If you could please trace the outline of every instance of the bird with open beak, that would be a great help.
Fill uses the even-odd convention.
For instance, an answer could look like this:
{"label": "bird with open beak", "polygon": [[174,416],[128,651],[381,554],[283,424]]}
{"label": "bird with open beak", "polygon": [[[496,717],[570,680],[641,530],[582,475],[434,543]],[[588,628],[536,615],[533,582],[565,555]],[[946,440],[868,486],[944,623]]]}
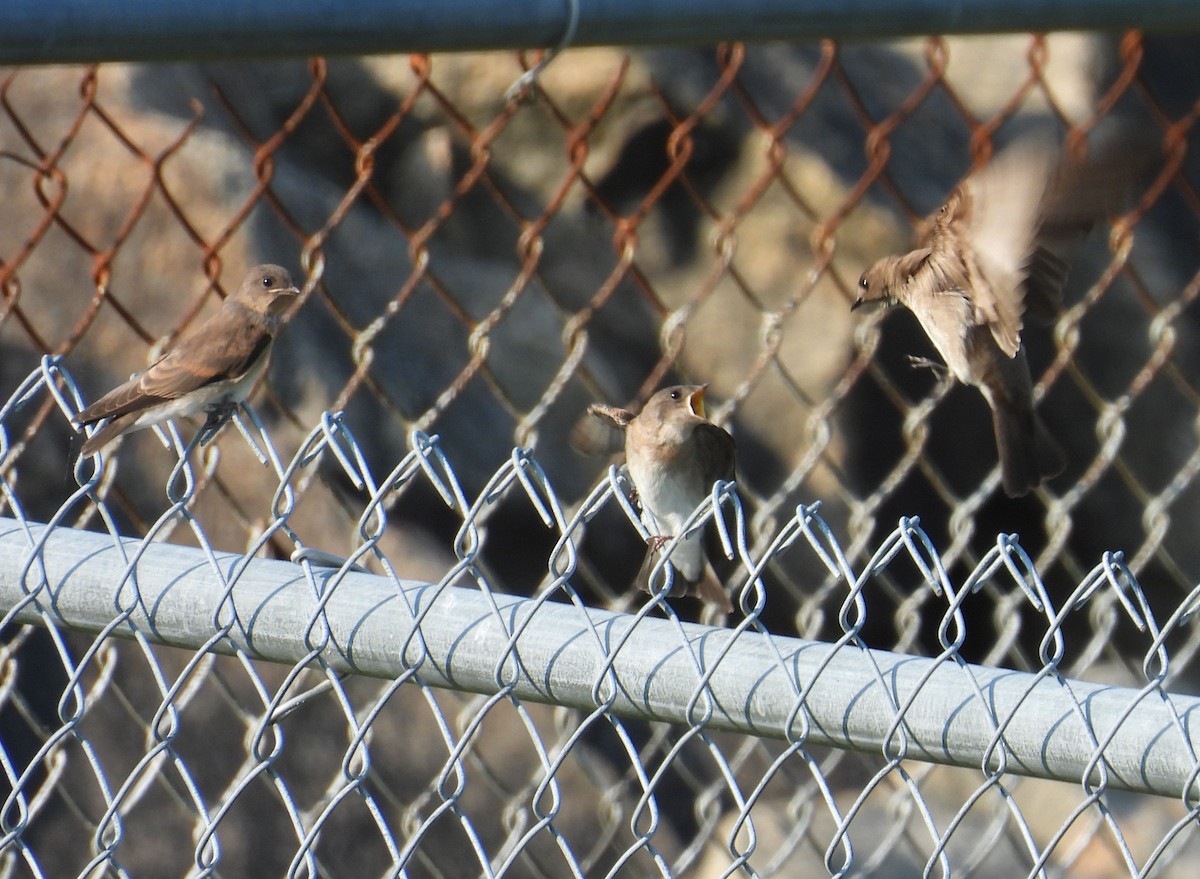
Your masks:
{"label": "bird with open beak", "polygon": [[201,433],[209,438],[235,411],[267,368],[273,343],[283,315],[299,294],[287,270],[277,265],[259,265],[248,272],[235,292],[190,336],[145,370],[111,391],[79,413],[73,421],[80,428],[111,418],[85,440],[81,455],[93,455],[121,435],[175,418],[203,413],[208,416]]}
{"label": "bird with open beak", "polygon": [[[729,433],[706,419],[703,402],[706,385],[668,387],[655,393],[637,415],[628,410],[599,405],[588,407],[591,414],[606,417],[624,429],[626,464],[640,504],[643,523],[651,535],[650,549],[637,580],[640,588],[651,592],[650,574],[662,548],[683,532],[684,524],[706,498],[717,480],[733,481],[734,475],[735,443]],[[670,596],[695,595],[724,615],[732,611],[731,602],[707,558],[703,544],[703,528],[694,528],[671,550],[669,561],[675,573]]]}
{"label": "bird with open beak", "polygon": [[1021,336],[1026,309],[1047,317],[1058,313],[1067,264],[1040,240],[1043,229],[1060,234],[1074,223],[1082,229],[1096,217],[1083,217],[1082,198],[1072,208],[1078,215],[1070,218],[1048,212],[1049,195],[1060,178],[1056,151],[1041,141],[1030,140],[1008,149],[982,171],[960,184],[940,210],[926,220],[922,247],[912,252],[881,258],[862,274],[853,310],[869,304],[903,305],[912,311],[955,379],[977,388],[990,405],[1004,491],[1011,497],[1021,496],[1064,469],[1064,455],[1035,412],[1031,377]]}

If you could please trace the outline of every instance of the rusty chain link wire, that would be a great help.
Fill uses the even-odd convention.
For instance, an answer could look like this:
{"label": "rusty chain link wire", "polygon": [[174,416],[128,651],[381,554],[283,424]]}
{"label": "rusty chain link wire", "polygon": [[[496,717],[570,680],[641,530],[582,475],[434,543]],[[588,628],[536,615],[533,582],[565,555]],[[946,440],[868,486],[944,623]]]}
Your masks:
{"label": "rusty chain link wire", "polygon": [[[540,56],[502,53],[246,63],[27,68],[0,71],[0,344],[0,534],[5,625],[0,635],[0,863],[10,876],[1185,876],[1195,862],[1200,764],[1193,749],[1200,513],[1197,161],[1190,144],[1200,104],[1200,73],[1190,41],[1128,32],[649,50],[565,50],[520,99],[505,92]],[[905,359],[934,352],[907,312],[882,319],[849,314],[859,273],[876,257],[910,248],[916,228],[963,176],[1028,131],[1049,129],[1077,157],[1121,127],[1143,137],[1131,200],[1077,248],[1058,319],[1024,328],[1040,413],[1067,452],[1067,471],[1020,500],[1003,495],[987,411],[979,396]],[[710,415],[738,439],[737,483],[719,483],[703,507],[736,613],[714,629],[691,600],[647,596],[632,587],[646,539],[617,458],[587,453],[589,402],[636,406],[674,380],[709,383]],[[250,406],[203,448],[188,421],[129,435],[102,459],[81,459],[71,416],[197,327],[253,263],[285,264],[303,289]]]}

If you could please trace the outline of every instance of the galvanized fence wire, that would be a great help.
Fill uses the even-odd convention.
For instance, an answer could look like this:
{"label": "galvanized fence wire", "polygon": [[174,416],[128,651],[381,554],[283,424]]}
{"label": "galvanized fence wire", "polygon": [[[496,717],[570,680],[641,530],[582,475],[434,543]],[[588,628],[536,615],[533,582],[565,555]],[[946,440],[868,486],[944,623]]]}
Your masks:
{"label": "galvanized fence wire", "polygon": [[[604,504],[615,504],[640,528],[622,473],[614,469],[574,511],[565,508],[531,453],[518,447],[474,500],[465,493],[436,438],[415,432],[409,454],[377,482],[340,414],[325,415],[286,464],[251,409],[236,421],[242,439],[278,480],[270,521],[251,549],[284,534],[296,563],[276,563],[269,590],[310,592],[302,627],[283,628],[241,588],[254,554],[218,553],[188,508],[209,462],[170,425],[161,438],[179,457],[167,494],[172,503],[143,540],[123,541],[110,520],[64,568],[50,539],[81,543],[87,534],[70,526],[105,512],[98,492],[104,469],[93,457],[74,468],[79,487],[45,528],[27,520],[12,478],[3,481],[9,525],[6,552],[16,588],[6,589],[9,680],[31,629],[11,623],[34,619],[51,634],[65,681],[54,722],[40,724],[41,745],[22,767],[6,752],[5,853],[10,868],[42,873],[39,826],[65,819],[53,807],[60,799],[90,831],[90,859],[77,873],[138,874],[125,857],[143,858],[139,806],[167,794],[184,839],[194,846],[189,874],[218,875],[226,865],[221,838],[244,832],[232,816],[252,791],[267,787],[290,824],[291,838],[269,844],[288,855],[288,875],[337,875],[364,867],[340,853],[346,832],[373,837],[387,875],[448,874],[428,833],[452,815],[484,875],[682,874],[694,869],[766,875],[797,870],[809,845],[832,875],[872,871],[889,859],[921,855],[924,873],[1022,872],[1038,876],[1071,869],[1089,848],[1110,848],[1111,869],[1159,876],[1190,862],[1200,768],[1187,718],[1197,705],[1167,692],[1166,630],[1186,622],[1187,604],[1160,630],[1140,586],[1119,555],[1107,554],[1057,609],[1015,535],[1001,535],[970,577],[956,587],[918,520],[905,517],[858,571],[815,506],[799,506],[759,559],[747,547],[746,518],[734,486],[720,483],[696,517],[714,521],[728,553],[739,560],[741,620],[729,630],[685,625],[662,595],[651,597],[623,628],[593,614],[571,585],[578,541]],[[742,665],[744,639],[763,634],[763,565],[805,544],[846,590],[839,615],[842,634],[806,672],[798,650],[775,638],[753,658],[772,667],[753,700],[782,702],[785,726],[737,741],[719,732],[735,727],[721,664]],[[895,683],[909,657],[873,652],[862,640],[873,580],[902,558],[915,564],[925,588],[946,604],[937,631],[942,652],[922,663],[911,688]],[[1097,689],[1061,674],[1064,619],[1096,606],[1096,595],[1109,595],[1147,638],[1143,681],[1102,706]],[[962,606],[983,584],[1008,580],[1043,619],[1042,668],[1010,687],[961,656],[969,633]],[[378,544],[388,524],[384,499],[413,480],[427,480],[461,520],[453,563],[440,582],[415,589],[392,572]],[[494,592],[480,562],[486,511],[506,495],[523,498],[557,537],[542,585],[524,602]],[[332,461],[364,493],[356,550],[336,566],[292,531],[295,490],[324,461]],[[391,679],[364,693],[345,671],[379,672],[357,654],[333,598],[363,588],[351,580],[370,558],[384,566],[387,600],[402,602],[410,627],[390,644]],[[421,692],[445,748],[444,761],[417,790],[400,790],[375,761],[382,750],[405,749],[403,728],[378,731],[386,715],[414,711],[390,703],[407,689]],[[556,636],[543,611],[558,603],[581,623],[550,658],[579,637],[596,659],[586,690],[593,707],[544,717],[521,683],[541,684],[532,699],[553,702],[570,678],[551,667],[530,668],[528,644]],[[344,727],[328,747],[329,779],[295,777],[281,767],[290,725],[320,705]],[[242,726],[241,746],[228,754],[178,749],[195,696],[214,686],[230,700],[219,722]],[[80,410],[80,389],[58,358],[46,357],[0,412],[0,428],[18,411],[50,398],[65,420]],[[467,687],[487,690],[452,711],[431,687],[456,681],[452,657],[488,623],[500,632],[500,649]],[[1035,802],[1021,802],[1022,775],[1072,780],[1058,759],[1063,739],[1076,755],[1075,804],[1051,829]],[[106,700],[117,700],[142,724],[140,751],[106,761],[86,719]],[[678,809],[667,779],[676,772],[688,779],[696,835],[670,854],[660,849],[664,811]],[[833,783],[846,753],[823,752],[841,727],[845,745],[863,748],[874,733],[879,751],[855,791]],[[480,753],[489,734],[529,750],[528,776],[509,788]],[[654,667],[674,653],[666,704],[620,695],[641,686],[619,662],[646,665],[645,689],[658,689]],[[174,555],[176,567],[152,557],[171,522],[190,528],[198,547]],[[1047,700],[1046,681],[1067,705],[1029,742],[1028,703]],[[626,762],[618,792],[572,779],[567,767],[604,776],[591,762]],[[1170,814],[1161,839],[1129,841],[1121,817]],[[966,695],[951,714],[929,718],[923,700],[954,679]],[[798,824],[767,848],[758,825],[783,804]],[[1135,809],[1112,805],[1121,788],[1176,795]],[[929,759],[977,767],[943,788]],[[154,684],[138,697],[125,679],[139,654]],[[86,564],[99,565],[104,547],[118,557],[81,589],[73,584]],[[610,727],[621,748],[594,754],[596,727]],[[196,568],[215,583],[211,595],[186,594]],[[176,618],[170,590],[182,588],[193,618]],[[651,640],[671,640],[656,657],[637,636],[656,621]],[[161,643],[195,648],[183,662],[165,660]],[[230,774],[225,786],[210,787],[201,776],[217,764]],[[881,694],[885,711],[865,718],[856,704]],[[846,661],[860,670],[854,688],[830,668]],[[1135,720],[1148,706],[1166,710],[1159,727]],[[639,716],[680,721],[653,729],[627,725]],[[293,659],[282,674],[267,674],[263,658]],[[369,596],[352,606],[366,618],[384,600]],[[93,786],[101,801],[88,809],[75,785]],[[65,764],[83,762],[87,781],[63,777]],[[598,820],[606,827],[603,851],[589,850]],[[792,791],[758,812],[781,779]],[[95,633],[73,648],[67,630],[73,626]],[[501,706],[512,713],[502,732],[489,728]],[[501,803],[468,803],[472,785]],[[833,708],[822,688],[821,675],[835,676]],[[460,591],[478,595],[477,615],[464,606]],[[580,801],[594,815],[565,821]],[[824,814],[828,835],[817,835],[813,813]],[[21,704],[20,690],[9,686],[5,704]],[[873,818],[871,799],[883,797],[888,807]],[[433,617],[447,603],[451,622]],[[490,826],[501,804],[503,829]],[[741,731],[755,731],[748,709]],[[0,451],[13,451],[5,428]],[[546,837],[559,853],[547,861]]]}
{"label": "galvanized fence wire", "polygon": [[[1197,546],[1196,231],[1194,50],[1179,41],[1130,33],[1114,38],[1062,34],[875,44],[562,51],[519,99],[505,92],[538,62],[532,53],[9,70],[0,79],[0,345],[0,478],[5,608],[0,682],[1,854],[6,875],[783,876],[1182,876],[1194,860],[1198,765],[1191,730],[1200,574]],[[1041,413],[1068,453],[1068,471],[1019,501],[1002,496],[987,416],[977,395],[905,362],[929,345],[906,319],[850,316],[858,273],[877,256],[911,247],[912,231],[960,178],[1030,128],[1049,129],[1077,156],[1101,142],[1108,126],[1138,129],[1148,144],[1129,202],[1073,255],[1065,308],[1052,325],[1024,328]],[[710,415],[738,438],[738,472],[696,511],[737,610],[711,629],[693,602],[641,594],[631,584],[648,538],[617,460],[580,454],[588,402],[637,403],[676,379],[709,383]],[[70,416],[196,327],[249,264],[287,264],[304,288],[251,405],[204,447],[185,422],[130,435],[100,461],[80,458]]]}

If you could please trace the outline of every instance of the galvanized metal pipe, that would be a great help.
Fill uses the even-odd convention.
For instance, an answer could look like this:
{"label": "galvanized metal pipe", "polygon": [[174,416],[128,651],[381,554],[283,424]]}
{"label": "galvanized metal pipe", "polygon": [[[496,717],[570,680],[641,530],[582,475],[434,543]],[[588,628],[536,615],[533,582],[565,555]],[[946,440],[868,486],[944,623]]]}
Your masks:
{"label": "galvanized metal pipe", "polygon": [[[511,681],[517,698],[593,710],[597,692],[611,697],[613,713],[684,724],[705,713],[705,702],[695,700],[701,669],[710,672],[711,728],[795,741],[802,733],[805,743],[894,755],[901,740],[889,733],[901,705],[909,758],[968,767],[982,767],[999,720],[1004,725],[1008,772],[1080,783],[1089,772],[1096,782],[1094,741],[1100,741],[1111,787],[1178,797],[1196,769],[1200,699],[1086,683],[845,646],[685,624],[681,630],[672,622],[497,595],[488,598],[480,592],[350,572],[334,589],[324,609],[331,637],[321,656],[335,669],[391,679],[417,667],[419,679],[430,685],[483,693],[497,692],[497,680]],[[15,619],[98,633],[117,616],[116,608],[134,606],[129,584],[119,594],[123,573],[139,542],[124,540],[124,554],[109,535],[31,525],[34,542],[45,541],[35,566],[28,534],[12,519],[0,518],[0,604],[6,612],[26,600]],[[195,649],[211,639],[213,614],[225,599],[225,585],[203,550],[164,544],[146,546],[135,571],[141,602],[114,634],[128,637],[135,629],[164,644]],[[302,661],[309,653],[304,637],[319,609],[312,585],[297,564],[252,559],[234,582],[222,619],[235,609],[238,622],[219,651],[243,650],[255,658],[291,664]],[[226,578],[243,557],[218,553],[218,566]],[[515,655],[508,650],[512,632],[520,628]]]}
{"label": "galvanized metal pipe", "polygon": [[[175,60],[187,58],[237,58],[548,47],[561,42],[571,16],[571,0],[524,0],[514,4],[489,0],[111,0],[4,0],[0,5],[0,64],[18,64],[116,60]],[[578,0],[574,45],[708,44],[731,40],[803,40],[828,37],[845,39],[930,34],[1141,28],[1145,30],[1193,31],[1200,27],[1200,4],[1189,0],[848,0]]]}

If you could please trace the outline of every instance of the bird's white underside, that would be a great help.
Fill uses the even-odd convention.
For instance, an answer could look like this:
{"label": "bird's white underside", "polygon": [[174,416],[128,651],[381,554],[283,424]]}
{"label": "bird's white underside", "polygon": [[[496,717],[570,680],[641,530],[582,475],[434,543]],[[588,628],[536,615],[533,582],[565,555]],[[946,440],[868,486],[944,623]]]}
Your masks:
{"label": "bird's white underside", "polygon": [[[966,384],[973,384],[967,348],[968,334],[963,332],[963,328],[972,326],[974,322],[971,303],[960,290],[930,294],[931,302],[909,307],[916,317],[935,348],[942,356],[947,366],[958,380]],[[943,317],[948,311],[958,312],[956,320],[948,320]]]}
{"label": "bird's white underside", "polygon": [[[638,488],[642,506],[642,522],[652,535],[676,536],[681,532],[687,520],[703,500],[703,496],[694,497],[682,480],[664,478],[663,468],[655,463],[641,460],[630,460],[628,464],[631,477]],[[681,575],[690,581],[695,581],[701,576],[705,563],[701,528],[694,528],[672,552],[671,561]]]}

